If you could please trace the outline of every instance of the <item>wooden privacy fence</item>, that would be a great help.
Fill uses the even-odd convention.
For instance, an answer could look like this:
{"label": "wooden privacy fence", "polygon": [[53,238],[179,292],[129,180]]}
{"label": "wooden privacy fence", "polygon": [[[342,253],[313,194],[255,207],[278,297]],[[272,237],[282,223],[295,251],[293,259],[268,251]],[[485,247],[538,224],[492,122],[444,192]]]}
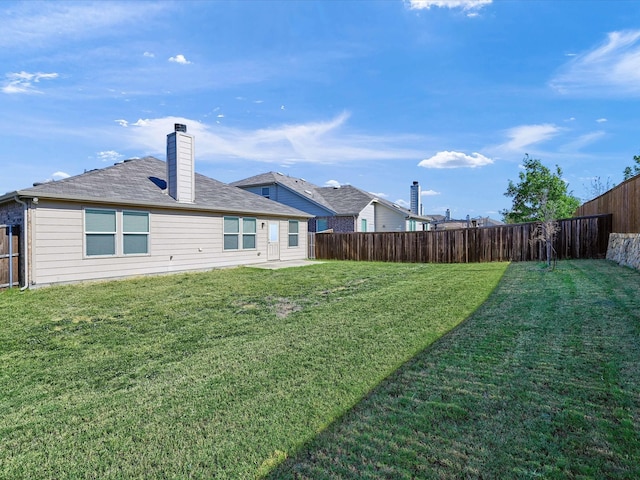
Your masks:
{"label": "wooden privacy fence", "polygon": [[[483,228],[472,228],[452,230],[411,232],[343,233],[316,234],[315,239],[315,255],[317,259],[325,259],[419,263],[462,263],[504,261],[546,261],[544,245],[540,242],[531,242],[532,235],[537,223],[526,223]],[[560,229],[555,238],[554,247],[557,259],[578,258],[605,258],[612,221],[612,215],[598,215],[594,216],[566,219],[558,221]]]}
{"label": "wooden privacy fence", "polygon": [[580,206],[574,215],[579,216],[602,214],[613,214],[613,222],[612,231],[616,233],[640,233],[640,175],[636,175],[596,198]]}
{"label": "wooden privacy fence", "polygon": [[20,244],[19,227],[15,226],[0,225],[0,289],[20,285],[20,271],[19,267],[20,259],[20,253],[19,248]]}

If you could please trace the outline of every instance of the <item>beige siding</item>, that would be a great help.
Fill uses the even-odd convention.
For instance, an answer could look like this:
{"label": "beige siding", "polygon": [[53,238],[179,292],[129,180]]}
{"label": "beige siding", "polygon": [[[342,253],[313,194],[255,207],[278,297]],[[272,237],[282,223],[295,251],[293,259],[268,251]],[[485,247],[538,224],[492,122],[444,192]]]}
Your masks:
{"label": "beige siding", "polygon": [[287,260],[291,260],[307,258],[307,242],[308,222],[303,220],[298,221],[299,234],[298,235],[298,247],[288,247],[289,235],[289,222],[288,221],[280,221],[280,260],[284,261]]}
{"label": "beige siding", "polygon": [[367,232],[375,232],[375,207],[373,203],[371,203],[361,211],[359,215],[357,220],[356,231],[360,232],[364,230],[362,230],[362,221],[364,218],[367,222]]}
{"label": "beige siding", "polygon": [[406,223],[405,216],[386,207],[380,204],[376,205],[375,217],[376,231],[381,232],[406,231]]}
{"label": "beige siding", "polygon": [[[33,272],[31,280],[37,285],[80,281],[206,269],[266,262],[267,228],[261,228],[262,223],[267,223],[267,218],[257,218],[256,250],[223,251],[223,216],[215,213],[178,212],[155,209],[124,208],[124,210],[140,210],[150,212],[149,255],[122,255],[121,216],[117,215],[118,229],[116,255],[105,257],[86,257],[84,253],[84,207],[100,208],[104,206],[55,203],[41,201],[37,208],[32,211],[34,222],[33,234],[32,265]],[[281,259],[306,259],[307,223],[300,220],[300,245],[295,248],[288,248],[288,235],[281,235]],[[281,220],[281,232],[288,232],[288,220]],[[122,211],[122,207],[111,207],[118,212]]]}

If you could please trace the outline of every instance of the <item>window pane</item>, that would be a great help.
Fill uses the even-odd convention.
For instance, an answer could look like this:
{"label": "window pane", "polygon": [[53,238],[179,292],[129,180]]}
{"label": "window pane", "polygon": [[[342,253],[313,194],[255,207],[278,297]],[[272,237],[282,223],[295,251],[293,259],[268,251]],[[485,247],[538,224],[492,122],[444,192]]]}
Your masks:
{"label": "window pane", "polygon": [[252,249],[256,248],[256,236],[254,235],[243,235],[243,249]]}
{"label": "window pane", "polygon": [[236,250],[239,248],[238,241],[238,235],[224,235],[224,250]]}
{"label": "window pane", "polygon": [[298,245],[298,235],[296,234],[290,234],[289,237],[289,247],[297,247]]}
{"label": "window pane", "polygon": [[148,235],[144,234],[126,234],[123,238],[123,254],[144,254],[148,253]]}
{"label": "window pane", "polygon": [[244,219],[243,222],[243,233],[256,233],[256,219],[252,219],[250,218],[248,219]]}
{"label": "window pane", "polygon": [[296,233],[296,235],[299,231],[298,221],[289,221],[289,233],[294,234],[292,233]]}
{"label": "window pane", "polygon": [[123,212],[123,232],[149,232],[149,214],[145,212]]}
{"label": "window pane", "polygon": [[97,210],[87,209],[85,212],[85,227],[87,232],[116,232],[116,215],[115,211],[103,210]]}
{"label": "window pane", "polygon": [[318,219],[317,222],[316,231],[324,231],[328,229],[328,223],[327,219]]}
{"label": "window pane", "polygon": [[115,235],[109,234],[86,234],[86,256],[103,255],[115,255]]}
{"label": "window pane", "polygon": [[239,228],[239,218],[235,217],[224,217],[224,232],[227,233],[237,233],[240,231]]}
{"label": "window pane", "polygon": [[279,223],[275,223],[270,222],[269,225],[269,242],[270,242],[274,243],[279,241]]}
{"label": "window pane", "polygon": [[269,198],[270,196],[270,191],[269,187],[262,187],[262,196]]}

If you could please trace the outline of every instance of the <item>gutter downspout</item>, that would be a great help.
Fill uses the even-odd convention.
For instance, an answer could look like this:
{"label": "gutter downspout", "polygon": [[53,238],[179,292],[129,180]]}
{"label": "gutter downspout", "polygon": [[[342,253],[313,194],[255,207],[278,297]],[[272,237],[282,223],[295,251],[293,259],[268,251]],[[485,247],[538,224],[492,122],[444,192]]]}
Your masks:
{"label": "gutter downspout", "polygon": [[28,207],[27,203],[22,200],[16,195],[14,198],[15,201],[23,206],[23,240],[25,283],[23,287],[19,290],[23,291],[29,287],[29,264],[28,259],[29,255],[28,248],[28,220],[27,215],[28,211]]}

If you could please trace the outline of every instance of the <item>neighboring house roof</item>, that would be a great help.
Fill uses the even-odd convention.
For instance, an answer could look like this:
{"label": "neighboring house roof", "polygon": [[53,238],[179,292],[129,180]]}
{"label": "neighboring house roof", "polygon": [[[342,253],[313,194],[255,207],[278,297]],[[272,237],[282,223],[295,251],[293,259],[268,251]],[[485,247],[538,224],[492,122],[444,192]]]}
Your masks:
{"label": "neighboring house roof", "polygon": [[408,218],[428,222],[432,219],[427,216],[414,215],[408,210],[397,205],[351,185],[345,185],[338,187],[320,187],[303,179],[289,176],[276,172],[267,172],[234,182],[229,185],[243,188],[263,186],[278,184],[296,193],[300,196],[316,203],[331,211],[334,215],[341,216],[357,215],[372,202],[377,202],[404,215]]}
{"label": "neighboring house roof", "polygon": [[316,191],[320,194],[336,213],[338,215],[357,215],[376,198],[370,194],[350,185],[345,185],[340,187],[316,187]]}
{"label": "neighboring house roof", "polygon": [[291,177],[278,172],[269,172],[257,175],[238,181],[230,183],[231,186],[243,188],[264,186],[277,184],[322,207],[333,214],[338,214],[330,203],[324,199],[318,191],[321,187],[311,183],[301,178]]}
{"label": "neighboring house roof", "polygon": [[178,202],[168,194],[166,181],[167,163],[151,156],[146,158],[128,160],[106,168],[93,170],[82,174],[57,181],[45,183],[29,188],[8,193],[0,197],[0,202],[11,200],[14,196],[48,199],[118,204],[137,206],[146,206],[214,211],[243,214],[258,214],[309,218],[312,216],[299,210],[228,185],[200,174],[195,173],[195,203]]}

